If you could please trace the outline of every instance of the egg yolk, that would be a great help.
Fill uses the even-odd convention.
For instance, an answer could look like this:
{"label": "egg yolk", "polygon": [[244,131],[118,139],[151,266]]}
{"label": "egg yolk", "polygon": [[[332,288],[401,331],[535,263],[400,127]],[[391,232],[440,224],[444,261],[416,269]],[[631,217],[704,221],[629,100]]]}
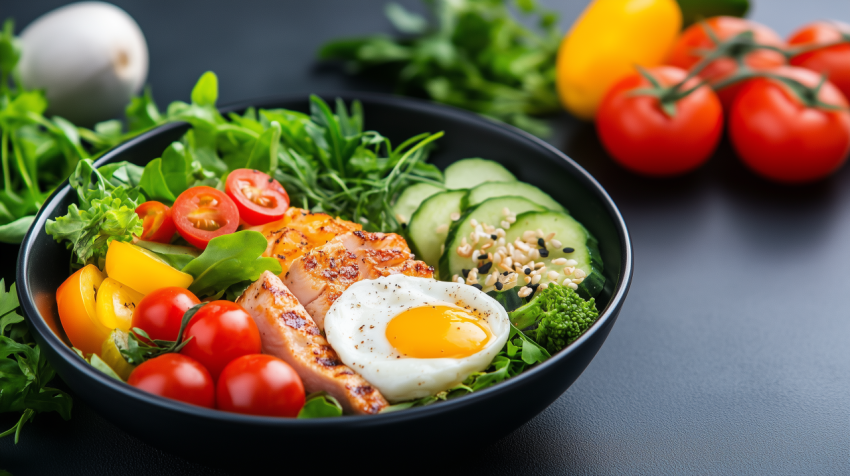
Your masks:
{"label": "egg yolk", "polygon": [[464,310],[447,306],[425,306],[409,309],[395,316],[387,325],[386,336],[389,342],[404,356],[416,358],[457,358],[470,356],[482,350],[491,338],[492,333],[487,323]]}

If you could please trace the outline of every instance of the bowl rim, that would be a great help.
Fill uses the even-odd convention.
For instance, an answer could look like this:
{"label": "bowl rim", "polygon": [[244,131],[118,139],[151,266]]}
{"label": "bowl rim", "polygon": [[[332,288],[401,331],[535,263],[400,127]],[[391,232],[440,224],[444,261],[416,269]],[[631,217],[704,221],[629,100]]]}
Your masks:
{"label": "bowl rim", "polygon": [[[501,134],[512,135],[521,140],[528,141],[567,162],[574,172],[574,176],[596,195],[611,218],[620,240],[622,278],[615,286],[609,303],[594,324],[575,341],[546,361],[502,383],[438,404],[375,415],[347,415],[329,418],[303,419],[246,415],[205,408],[151,394],[109,377],[85,362],[53,332],[35,305],[27,280],[29,255],[39,231],[44,228],[48,210],[60,194],[71,193],[68,179],[62,182],[45,201],[21,243],[16,268],[17,293],[26,322],[69,365],[95,381],[129,398],[160,407],[164,411],[187,413],[193,417],[225,423],[234,423],[283,428],[331,428],[340,424],[373,426],[393,422],[398,423],[459,410],[504,392],[555,365],[560,360],[566,359],[616,316],[629,290],[633,275],[633,249],[627,226],[620,212],[607,192],[585,169],[563,152],[541,139],[513,126],[484,117],[472,112],[422,99],[368,92],[315,93],[321,98],[340,98],[348,103],[356,99],[362,102],[397,107],[449,116]],[[186,126],[185,121],[162,125],[140,134],[106,152],[93,163],[99,167],[116,156],[157,135]],[[261,108],[282,104],[309,100],[309,94],[269,96],[235,102],[218,108],[221,113],[240,111],[250,107]]]}

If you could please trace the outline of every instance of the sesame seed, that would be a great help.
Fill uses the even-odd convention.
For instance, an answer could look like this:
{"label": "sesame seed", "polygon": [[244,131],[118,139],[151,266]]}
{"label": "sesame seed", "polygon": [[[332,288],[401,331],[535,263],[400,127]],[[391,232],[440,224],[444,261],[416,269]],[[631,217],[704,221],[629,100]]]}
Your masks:
{"label": "sesame seed", "polygon": [[576,269],[574,274],[576,278],[583,278],[587,276],[587,275],[584,271],[580,269]]}
{"label": "sesame seed", "polygon": [[575,283],[571,282],[567,284],[567,286],[574,290],[576,290],[578,289],[578,285]]}
{"label": "sesame seed", "polygon": [[488,274],[492,266],[492,262],[487,262],[478,268],[478,273],[481,274]]}
{"label": "sesame seed", "polygon": [[471,218],[470,224],[473,228],[477,227],[479,224],[477,220],[473,218],[472,220]]}
{"label": "sesame seed", "polygon": [[561,248],[562,243],[558,240],[557,239],[553,239],[550,241],[550,245],[554,248]]}
{"label": "sesame seed", "polygon": [[541,256],[539,251],[535,249],[532,249],[529,253],[529,258],[535,260],[540,258]]}
{"label": "sesame seed", "polygon": [[494,234],[491,234],[490,237],[491,240],[496,241],[498,239],[498,235]]}
{"label": "sesame seed", "polygon": [[552,260],[552,264],[555,265],[565,265],[567,264],[567,260],[564,258],[559,258]]}
{"label": "sesame seed", "polygon": [[508,271],[503,272],[502,274],[503,276],[507,276],[512,273],[508,270]]}
{"label": "sesame seed", "polygon": [[544,237],[545,235],[541,228],[540,230],[539,227],[536,231],[536,236],[540,238]]}
{"label": "sesame seed", "polygon": [[470,270],[468,269],[462,269],[462,274],[464,278],[467,278],[470,272]]}
{"label": "sesame seed", "polygon": [[503,229],[509,229],[510,227],[510,222],[504,220],[500,222],[500,224]]}
{"label": "sesame seed", "polygon": [[519,241],[515,241],[514,244],[517,248],[524,252],[529,252],[531,248],[524,243]]}
{"label": "sesame seed", "polygon": [[542,277],[542,276],[538,274],[537,274],[533,276],[531,281],[533,285],[534,284],[538,284],[540,281]]}
{"label": "sesame seed", "polygon": [[476,283],[471,285],[473,286],[473,287],[479,290],[482,290],[483,287],[480,284]]}
{"label": "sesame seed", "polygon": [[554,281],[558,279],[559,275],[558,273],[554,271],[550,271],[547,275],[550,281]]}
{"label": "sesame seed", "polygon": [[573,259],[569,259],[568,261],[568,265],[571,266],[577,266],[578,264],[578,262],[577,261]]}
{"label": "sesame seed", "polygon": [[546,249],[540,249],[538,251],[541,257],[545,258],[549,256],[549,251]]}
{"label": "sesame seed", "polygon": [[523,241],[527,241],[535,236],[535,232],[530,230],[526,231],[522,234],[522,239]]}
{"label": "sesame seed", "polygon": [[533,290],[529,287],[525,286],[526,287],[522,287],[518,293],[518,296],[522,298],[529,296]]}
{"label": "sesame seed", "polygon": [[527,284],[529,284],[530,283],[532,278],[529,276],[525,276],[524,278],[524,282]]}
{"label": "sesame seed", "polygon": [[532,292],[534,292],[538,289],[539,285],[540,284],[534,284],[527,286],[532,289]]}
{"label": "sesame seed", "polygon": [[575,269],[574,267],[567,267],[562,270],[562,271],[564,274],[565,275],[570,275],[574,273]]}
{"label": "sesame seed", "polygon": [[571,283],[580,284],[583,282],[584,278],[576,278],[578,279],[573,279]]}
{"label": "sesame seed", "polygon": [[562,281],[562,285],[567,286],[573,281],[569,278],[565,278],[563,282]]}
{"label": "sesame seed", "polygon": [[455,273],[452,277],[452,281],[457,281],[458,277],[457,273],[456,275]]}
{"label": "sesame seed", "polygon": [[502,214],[503,216],[507,216],[511,215],[509,208],[505,207],[502,210]]}
{"label": "sesame seed", "polygon": [[545,263],[543,262],[539,262],[534,264],[534,268],[541,272],[545,269]]}
{"label": "sesame seed", "polygon": [[438,235],[439,234],[447,232],[449,227],[448,224],[443,224],[436,227],[435,231]]}
{"label": "sesame seed", "polygon": [[457,277],[459,278],[455,281],[458,282],[460,284],[465,284],[465,280],[464,282],[463,278]]}
{"label": "sesame seed", "polygon": [[464,246],[468,244],[466,237],[463,237],[462,240],[461,245]]}
{"label": "sesame seed", "polygon": [[488,286],[492,286],[497,280],[497,275],[495,274],[490,274],[485,281],[485,285]]}
{"label": "sesame seed", "polygon": [[572,253],[575,251],[574,248],[568,247],[564,247],[562,251],[567,254]]}
{"label": "sesame seed", "polygon": [[503,289],[501,290],[505,291],[509,290],[515,287],[517,284],[514,280],[513,282],[509,282],[505,284]]}
{"label": "sesame seed", "polygon": [[524,274],[529,275],[531,274],[531,268],[527,267],[523,270]]}
{"label": "sesame seed", "polygon": [[545,241],[543,238],[538,238],[537,241],[538,246],[545,249],[546,248]]}
{"label": "sesame seed", "polygon": [[515,223],[516,221],[516,217],[515,215],[511,215],[507,217],[504,220],[511,224]]}
{"label": "sesame seed", "polygon": [[539,289],[542,291],[548,288],[548,283],[541,283]]}
{"label": "sesame seed", "polygon": [[546,235],[545,240],[548,241],[552,240],[556,234],[556,232],[550,232],[550,233]]}
{"label": "sesame seed", "polygon": [[506,234],[504,229],[500,228],[499,228],[495,230],[495,232],[499,238],[504,238]]}
{"label": "sesame seed", "polygon": [[495,284],[495,287],[496,289],[501,291],[503,287],[503,283],[497,281]]}
{"label": "sesame seed", "polygon": [[453,212],[452,214],[451,212],[450,219],[453,221],[457,221],[460,217],[460,213],[458,212]]}
{"label": "sesame seed", "polygon": [[492,244],[494,243],[485,243],[481,248],[482,251],[487,249],[494,245]]}

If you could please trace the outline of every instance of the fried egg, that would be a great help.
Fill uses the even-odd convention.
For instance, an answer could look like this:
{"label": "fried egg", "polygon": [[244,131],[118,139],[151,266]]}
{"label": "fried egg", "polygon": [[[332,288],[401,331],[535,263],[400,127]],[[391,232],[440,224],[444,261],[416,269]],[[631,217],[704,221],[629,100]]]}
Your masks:
{"label": "fried egg", "polygon": [[391,402],[411,400],[435,394],[459,384],[472,373],[486,369],[508,339],[510,327],[507,313],[497,301],[474,287],[453,282],[442,282],[397,274],[373,280],[359,281],[344,291],[327,312],[324,325],[327,339],[344,363],[359,373]]}

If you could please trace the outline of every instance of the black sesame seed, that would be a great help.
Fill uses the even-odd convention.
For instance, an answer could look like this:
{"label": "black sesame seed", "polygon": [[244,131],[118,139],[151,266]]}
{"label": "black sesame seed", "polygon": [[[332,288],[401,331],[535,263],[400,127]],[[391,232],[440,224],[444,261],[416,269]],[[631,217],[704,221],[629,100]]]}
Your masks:
{"label": "black sesame seed", "polygon": [[523,271],[525,275],[530,275],[531,273],[531,268],[527,267],[523,269]]}
{"label": "black sesame seed", "polygon": [[545,242],[543,238],[538,238],[537,243],[540,247],[545,249]]}
{"label": "black sesame seed", "polygon": [[488,259],[488,255],[485,253],[481,253],[483,254],[478,255],[478,259],[481,260],[483,260]]}
{"label": "black sesame seed", "polygon": [[496,289],[498,290],[502,290],[503,286],[503,284],[502,283],[497,281],[495,284]]}
{"label": "black sesame seed", "polygon": [[470,271],[469,269],[462,269],[462,274],[464,278],[467,278]]}
{"label": "black sesame seed", "polygon": [[532,294],[534,293],[539,286],[539,282],[538,284],[531,284],[527,286],[532,289]]}
{"label": "black sesame seed", "polygon": [[488,262],[478,268],[479,274],[488,274],[492,266],[492,262]]}
{"label": "black sesame seed", "polygon": [[476,284],[471,285],[473,286],[473,287],[479,290],[481,290],[484,288],[481,285],[476,283]]}
{"label": "black sesame seed", "polygon": [[544,248],[538,250],[541,257],[545,258],[549,256],[549,251]]}
{"label": "black sesame seed", "polygon": [[495,241],[498,238],[496,234],[492,234],[491,233],[490,238]]}
{"label": "black sesame seed", "polygon": [[505,271],[501,274],[504,276],[506,276],[510,274],[512,272],[508,271]]}
{"label": "black sesame seed", "polygon": [[575,251],[574,248],[568,247],[564,247],[562,251],[565,253],[573,253]]}

